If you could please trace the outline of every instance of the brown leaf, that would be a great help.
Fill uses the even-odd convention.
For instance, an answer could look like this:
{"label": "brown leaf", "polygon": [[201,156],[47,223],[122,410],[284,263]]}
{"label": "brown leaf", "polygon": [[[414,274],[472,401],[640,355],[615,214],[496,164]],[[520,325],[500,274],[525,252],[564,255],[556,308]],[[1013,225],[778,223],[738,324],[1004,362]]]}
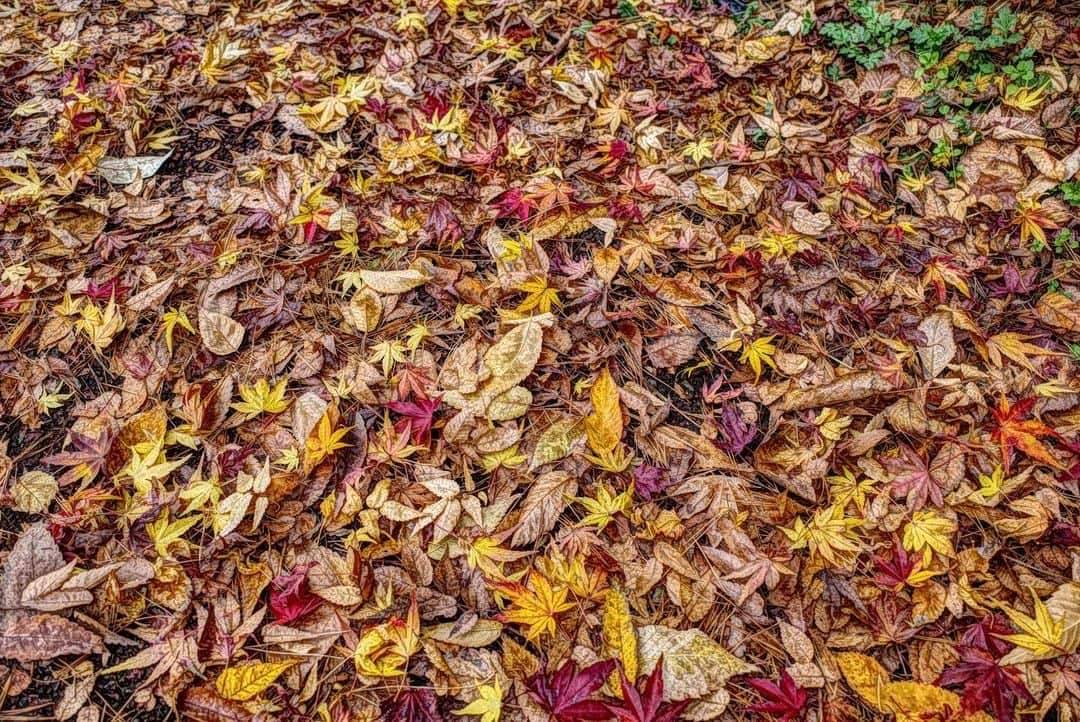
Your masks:
{"label": "brown leaf", "polygon": [[40,614],[20,619],[6,626],[0,634],[0,658],[10,658],[21,662],[42,661],[65,655],[104,652],[105,648],[100,637],[81,626],[64,618],[50,614]]}

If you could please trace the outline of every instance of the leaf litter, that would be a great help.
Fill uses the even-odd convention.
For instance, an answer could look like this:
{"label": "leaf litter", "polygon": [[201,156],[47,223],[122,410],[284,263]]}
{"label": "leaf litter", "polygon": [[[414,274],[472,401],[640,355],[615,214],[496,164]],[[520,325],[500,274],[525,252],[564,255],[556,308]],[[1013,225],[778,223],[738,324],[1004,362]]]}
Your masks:
{"label": "leaf litter", "polygon": [[898,3],[891,0],[547,0],[531,3],[462,0],[103,3],[61,0],[2,7],[0,106],[0,717],[13,719],[414,720],[961,720],[1076,719],[1080,709],[1080,380],[1078,24],[1067,3]]}

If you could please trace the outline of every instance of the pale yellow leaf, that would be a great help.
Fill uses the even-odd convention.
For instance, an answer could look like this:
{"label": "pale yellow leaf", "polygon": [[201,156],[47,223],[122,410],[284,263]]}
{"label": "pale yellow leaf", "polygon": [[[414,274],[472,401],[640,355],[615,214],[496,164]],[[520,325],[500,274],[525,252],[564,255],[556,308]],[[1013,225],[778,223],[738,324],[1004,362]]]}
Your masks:
{"label": "pale yellow leaf", "polygon": [[15,511],[27,513],[40,513],[46,511],[58,492],[58,482],[51,474],[38,470],[32,470],[22,475],[12,486],[10,490],[16,504],[12,507]]}

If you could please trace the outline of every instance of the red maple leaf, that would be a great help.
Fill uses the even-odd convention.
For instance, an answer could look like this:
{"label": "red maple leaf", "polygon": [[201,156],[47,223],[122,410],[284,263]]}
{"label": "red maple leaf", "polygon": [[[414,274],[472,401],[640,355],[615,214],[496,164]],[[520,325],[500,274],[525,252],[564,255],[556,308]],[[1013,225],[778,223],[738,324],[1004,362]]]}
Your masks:
{"label": "red maple leaf", "polygon": [[748,684],[763,697],[766,701],[749,706],[749,711],[779,716],[781,722],[789,722],[799,716],[808,698],[807,692],[796,684],[786,670],[781,670],[779,685],[766,678],[757,678],[746,680]]}
{"label": "red maple leaf", "polygon": [[434,415],[440,406],[442,397],[436,397],[432,399],[419,398],[414,402],[397,401],[388,403],[387,408],[406,417],[394,426],[398,434],[404,434],[408,429],[410,438],[418,444],[426,444],[430,439],[430,433],[434,420]]}
{"label": "red maple leaf", "polygon": [[627,678],[620,663],[618,669],[622,694],[622,699],[619,704],[604,703],[607,708],[619,722],[677,722],[680,714],[689,704],[691,700],[663,703],[664,684],[663,679],[663,656],[661,655],[651,675],[638,677],[636,686]]}
{"label": "red maple leaf", "polygon": [[1026,418],[1032,410],[1036,401],[1034,397],[1024,399],[1011,406],[1003,395],[997,409],[991,409],[998,426],[992,433],[991,439],[1000,444],[1004,471],[1008,475],[1011,464],[1011,450],[1016,447],[1030,457],[1058,469],[1065,468],[1039,440],[1039,436],[1061,439],[1061,435],[1040,421]]}
{"label": "red maple leaf", "polygon": [[412,688],[400,691],[391,701],[384,705],[383,713],[387,722],[443,722],[443,718],[438,711],[436,696],[433,690],[425,688]]}
{"label": "red maple leaf", "polygon": [[1035,700],[1027,688],[1019,669],[1012,666],[1000,666],[995,660],[1006,653],[1011,646],[995,635],[1008,634],[1010,628],[999,617],[989,616],[967,630],[958,648],[961,662],[942,673],[937,682],[939,686],[963,686],[961,711],[966,717],[989,706],[998,722],[1014,722],[1017,703],[1022,700],[1029,703]]}
{"label": "red maple leaf", "polygon": [[872,558],[879,570],[874,578],[874,582],[883,588],[898,592],[903,588],[916,566],[916,560],[912,559],[899,541],[898,539],[895,544],[895,553],[892,561],[876,555]]}
{"label": "red maple leaf", "polygon": [[307,575],[308,570],[315,565],[315,561],[297,565],[289,575],[277,575],[271,582],[270,601],[270,609],[275,621],[284,624],[300,618],[321,606],[323,600],[311,592]]}
{"label": "red maple leaf", "polygon": [[521,188],[511,188],[500,195],[499,199],[490,204],[498,210],[496,218],[508,218],[515,217],[522,222],[527,221],[532,212],[538,207],[535,200],[526,196]]}
{"label": "red maple leaf", "polygon": [[573,660],[568,660],[555,673],[545,673],[541,663],[541,670],[527,678],[525,685],[529,694],[539,705],[559,722],[585,722],[607,720],[611,714],[603,703],[588,698],[600,689],[616,665],[610,660],[598,662],[579,670]]}

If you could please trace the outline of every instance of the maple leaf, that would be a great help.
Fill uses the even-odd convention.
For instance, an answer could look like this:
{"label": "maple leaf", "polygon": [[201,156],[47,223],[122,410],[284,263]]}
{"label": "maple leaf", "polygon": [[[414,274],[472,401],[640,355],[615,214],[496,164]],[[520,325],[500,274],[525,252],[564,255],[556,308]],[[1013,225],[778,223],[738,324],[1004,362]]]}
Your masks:
{"label": "maple leaf", "polygon": [[42,462],[48,464],[72,467],[59,477],[58,482],[61,487],[78,481],[90,483],[100,474],[105,467],[108,454],[112,446],[114,435],[110,428],[105,427],[98,436],[92,438],[74,431],[69,434],[74,450],[43,457]]}
{"label": "maple leaf", "polygon": [[908,552],[898,540],[894,547],[894,559],[889,560],[877,555],[871,557],[879,570],[874,579],[875,583],[884,588],[898,593],[905,585],[916,587],[943,572],[923,568],[923,560],[909,556]]}
{"label": "maple leaf", "polygon": [[397,433],[405,437],[406,441],[413,438],[419,445],[426,445],[430,440],[430,434],[434,420],[434,415],[442,403],[442,396],[431,399],[419,398],[414,402],[397,401],[388,403],[387,408],[406,417],[395,426]]}
{"label": "maple leaf", "polygon": [[1030,457],[1058,469],[1065,468],[1038,439],[1042,437],[1062,438],[1056,431],[1039,421],[1025,418],[1032,410],[1036,401],[1034,397],[1024,399],[1011,406],[1003,395],[997,407],[991,411],[998,425],[991,435],[991,439],[999,443],[1002,457],[1002,462],[1005,474],[1010,473],[1012,449],[1016,447]]}
{"label": "maple leaf", "polygon": [[945,506],[941,487],[936,480],[929,465],[918,452],[906,444],[901,444],[899,448],[902,456],[898,458],[890,458],[885,460],[884,464],[887,469],[896,475],[892,482],[891,488],[894,495],[905,495],[909,509],[916,510],[922,509],[929,500],[937,507]]}
{"label": "maple leaf", "polygon": [[776,365],[772,358],[776,350],[775,346],[772,342],[776,335],[772,335],[764,337],[757,338],[750,342],[743,342],[739,362],[748,363],[755,374],[755,383],[759,380],[763,369],[763,363],[776,370]]}
{"label": "maple leaf", "polygon": [[615,668],[615,660],[602,660],[579,670],[574,660],[567,660],[555,673],[545,673],[543,661],[540,670],[526,679],[525,686],[530,696],[558,722],[598,722],[609,719],[611,714],[603,703],[588,698],[598,691]]}
{"label": "maple leaf", "polygon": [[859,542],[852,538],[852,530],[863,522],[859,520],[845,517],[843,506],[834,504],[816,512],[809,523],[804,522],[802,517],[798,517],[793,528],[780,527],[780,531],[791,540],[791,549],[809,548],[811,554],[816,555],[829,564],[835,566],[844,566],[850,563],[861,548]]}
{"label": "maple leaf", "polygon": [[184,464],[189,457],[185,456],[172,461],[167,459],[163,450],[163,439],[158,439],[144,452],[140,451],[146,444],[136,444],[131,450],[131,458],[127,466],[120,472],[120,476],[130,479],[136,491],[142,495],[150,494],[153,482],[162,480]]}
{"label": "maple leaf", "polygon": [[758,433],[757,423],[747,424],[742,418],[736,406],[732,404],[727,404],[721,409],[719,430],[722,437],[714,442],[717,446],[727,452],[737,456],[755,439]]}
{"label": "maple leaf", "polygon": [[956,522],[931,510],[915,511],[912,518],[904,528],[903,539],[904,548],[912,552],[932,551],[947,557],[954,556],[952,540],[951,536],[957,529]]}
{"label": "maple leaf", "polygon": [[437,701],[434,691],[429,688],[417,687],[400,690],[394,698],[384,705],[383,712],[388,722],[443,722],[443,718],[439,713],[437,706]]}
{"label": "maple leaf", "polygon": [[231,408],[251,418],[263,413],[277,414],[285,410],[290,403],[283,399],[288,379],[283,378],[271,388],[266,379],[260,379],[252,386],[240,384],[239,391],[243,401],[232,404]]}
{"label": "maple leaf", "polygon": [[613,521],[615,516],[621,513],[626,514],[633,506],[632,490],[628,489],[618,494],[613,494],[610,488],[604,484],[599,484],[596,491],[596,498],[584,497],[574,497],[574,500],[582,504],[588,512],[578,523],[579,526],[596,526],[598,531],[602,531],[609,524]]}
{"label": "maple leaf", "polygon": [[431,368],[405,364],[404,368],[397,375],[397,389],[400,399],[406,399],[411,396],[421,399],[427,399],[427,389],[435,383],[428,374]]}
{"label": "maple leaf", "polygon": [[808,698],[807,692],[798,686],[786,670],[781,670],[779,685],[766,678],[754,678],[746,680],[747,684],[765,698],[765,702],[757,703],[748,707],[748,711],[763,713],[778,716],[781,722],[790,722],[801,714]]}
{"label": "maple leaf", "polygon": [[370,677],[398,677],[404,675],[410,657],[420,649],[420,641],[419,636],[420,626],[416,600],[414,595],[406,620],[393,616],[387,621],[371,628],[360,636],[354,654],[354,663],[359,674]]}
{"label": "maple leaf", "polygon": [[316,562],[309,562],[295,566],[290,574],[278,575],[272,580],[269,601],[270,611],[276,623],[286,624],[299,619],[323,605],[323,599],[311,593],[307,574],[310,568],[314,566]]}
{"label": "maple leaf", "polygon": [[312,467],[317,466],[322,460],[333,455],[339,450],[352,445],[342,440],[352,427],[343,427],[335,429],[329,411],[321,416],[314,432],[308,438],[306,442],[306,462]]}
{"label": "maple leaf", "polygon": [[1066,620],[1054,618],[1045,604],[1034,590],[1029,588],[1034,608],[1034,616],[1029,616],[1009,606],[1003,607],[1013,625],[1021,630],[1020,634],[997,635],[1002,639],[1030,652],[1034,659],[1045,659],[1068,653],[1062,646]]}
{"label": "maple leaf", "polygon": [[157,520],[147,525],[146,530],[148,535],[156,550],[159,557],[167,559],[173,559],[170,547],[178,543],[186,552],[191,546],[181,538],[184,534],[201,519],[198,515],[172,521],[169,520],[169,511],[163,511]]}
{"label": "maple leaf", "polygon": [[497,209],[497,218],[516,218],[521,222],[527,221],[532,213],[537,207],[536,201],[532,198],[526,196],[521,188],[512,188],[502,193],[491,205]]}
{"label": "maple leaf", "polygon": [[664,493],[673,483],[667,471],[660,467],[643,464],[635,469],[633,473],[634,485],[633,483],[634,492],[649,502]]}
{"label": "maple leaf", "polygon": [[370,363],[381,363],[383,374],[385,378],[389,378],[391,370],[396,363],[403,363],[406,359],[405,353],[406,349],[403,343],[397,340],[388,340],[379,342],[372,347],[372,353],[369,359]]}
{"label": "maple leaf", "polygon": [[1055,222],[1048,217],[1042,209],[1042,205],[1036,198],[1022,198],[1017,206],[1015,216],[1011,224],[1020,226],[1020,239],[1022,244],[1028,245],[1031,240],[1035,240],[1044,247],[1046,246],[1046,238],[1045,229],[1055,229],[1059,227]]}
{"label": "maple leaf", "polygon": [[511,582],[498,582],[493,585],[497,591],[511,601],[513,606],[498,617],[505,622],[520,624],[527,626],[525,634],[530,641],[536,640],[545,635],[553,636],[556,629],[556,618],[560,614],[574,608],[575,604],[567,600],[568,588],[561,586],[554,588],[543,575],[534,572],[529,575],[527,586]]}
{"label": "maple leaf", "polygon": [[639,676],[636,686],[628,680],[621,664],[617,665],[622,695],[621,704],[604,703],[607,708],[619,722],[678,722],[679,717],[692,700],[684,700],[677,702],[664,702],[663,655],[661,654],[651,674]]}
{"label": "maple leaf", "polygon": [[559,298],[558,290],[549,287],[547,278],[543,276],[538,276],[516,286],[514,289],[528,294],[517,307],[517,311],[526,312],[535,309],[542,313],[550,313],[553,307],[561,307],[562,303]]}
{"label": "maple leaf", "polygon": [[965,296],[971,298],[971,290],[964,277],[971,275],[957,266],[953,261],[953,256],[937,256],[930,260],[924,267],[923,282],[934,285],[939,303],[944,303],[947,296],[946,284],[953,286]]}
{"label": "maple leaf", "polygon": [[178,309],[172,306],[163,314],[161,326],[166,340],[167,349],[171,355],[173,351],[173,340],[175,329],[177,325],[195,336],[197,332],[183,309]]}
{"label": "maple leaf", "polygon": [[498,722],[501,716],[503,697],[500,681],[496,678],[493,685],[482,684],[476,685],[479,697],[465,707],[450,713],[458,716],[471,715],[476,715],[480,717],[480,722]]}
{"label": "maple leaf", "polygon": [[1021,671],[1016,667],[999,665],[995,659],[1004,654],[1008,647],[997,635],[1007,634],[1010,630],[995,615],[989,615],[969,629],[964,635],[958,648],[960,663],[943,671],[935,683],[940,686],[963,686],[961,711],[968,716],[989,705],[997,722],[1014,722],[1016,704],[1020,701],[1031,702],[1035,701],[1025,684]]}

